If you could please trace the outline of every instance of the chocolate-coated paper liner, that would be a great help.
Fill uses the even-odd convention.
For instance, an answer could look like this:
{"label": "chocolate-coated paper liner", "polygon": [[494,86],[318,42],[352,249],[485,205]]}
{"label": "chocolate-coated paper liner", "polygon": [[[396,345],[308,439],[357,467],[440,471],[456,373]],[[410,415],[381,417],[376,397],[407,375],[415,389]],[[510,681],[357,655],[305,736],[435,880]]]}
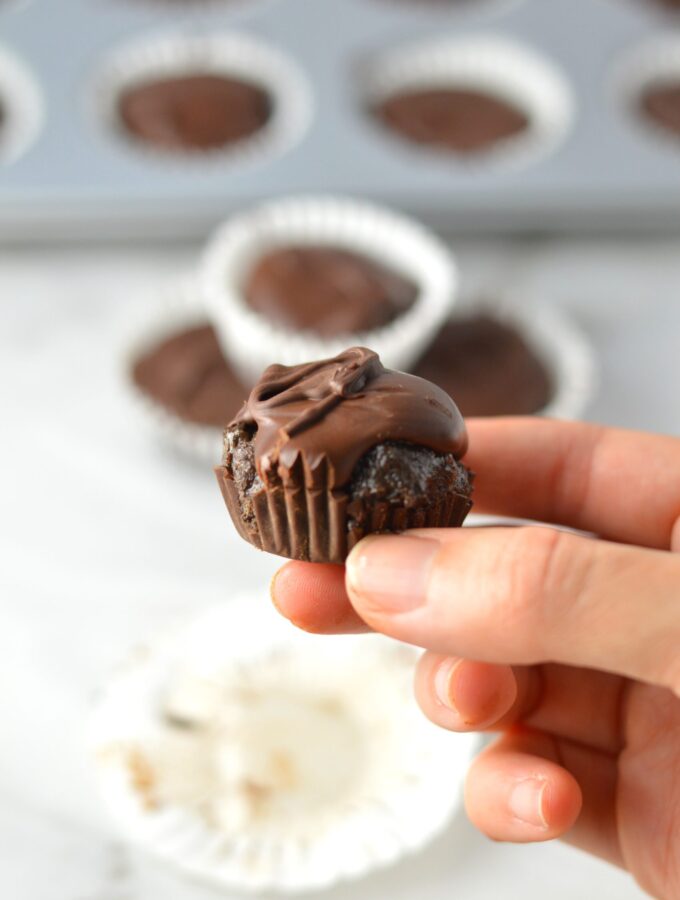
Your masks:
{"label": "chocolate-coated paper liner", "polygon": [[299,484],[262,489],[250,497],[258,529],[250,531],[243,522],[238,489],[223,465],[215,468],[220,488],[231,517],[241,537],[259,549],[284,557],[314,562],[343,563],[352,547],[367,534],[383,532],[398,532],[421,527],[456,527],[461,525],[472,506],[471,498],[452,492],[429,503],[410,507],[398,506],[382,500],[350,500],[345,492],[321,487],[305,487]]}

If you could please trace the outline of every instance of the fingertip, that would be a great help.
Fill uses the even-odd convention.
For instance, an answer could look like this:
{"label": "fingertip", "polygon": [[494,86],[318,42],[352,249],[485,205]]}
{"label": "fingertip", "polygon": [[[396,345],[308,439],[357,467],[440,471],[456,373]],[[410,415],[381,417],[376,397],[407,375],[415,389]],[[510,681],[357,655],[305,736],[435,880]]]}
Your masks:
{"label": "fingertip", "polygon": [[416,697],[425,714],[436,724],[453,731],[461,732],[493,728],[512,708],[517,698],[517,681],[511,666],[495,665],[427,652],[420,660],[416,674]]}
{"label": "fingertip", "polygon": [[289,561],[276,571],[272,577],[269,586],[270,598],[276,610],[285,618],[290,619],[289,602],[294,596],[295,591],[297,590],[296,585],[298,572],[297,568],[300,564],[295,561]]}
{"label": "fingertip", "polygon": [[582,791],[576,779],[566,770],[560,767],[556,767],[546,782],[542,802],[542,808],[543,816],[547,826],[555,836],[561,836],[572,828],[579,816],[583,802]]}
{"label": "fingertip", "polygon": [[490,727],[506,715],[513,705],[517,697],[517,682],[511,666],[495,665],[465,659],[455,670],[447,685],[449,700],[459,711],[465,723],[475,728]]}
{"label": "fingertip", "polygon": [[310,563],[298,561],[287,562],[273,577],[270,587],[271,599],[278,612],[301,630],[315,634],[359,633],[368,629],[353,609],[346,594],[344,586],[344,568],[338,565]]}
{"label": "fingertip", "polygon": [[554,762],[528,754],[492,751],[481,755],[470,769],[465,787],[465,804],[470,819],[483,833],[494,840],[523,843],[547,841],[563,836],[576,822],[582,807],[582,794],[579,785],[570,773]]}

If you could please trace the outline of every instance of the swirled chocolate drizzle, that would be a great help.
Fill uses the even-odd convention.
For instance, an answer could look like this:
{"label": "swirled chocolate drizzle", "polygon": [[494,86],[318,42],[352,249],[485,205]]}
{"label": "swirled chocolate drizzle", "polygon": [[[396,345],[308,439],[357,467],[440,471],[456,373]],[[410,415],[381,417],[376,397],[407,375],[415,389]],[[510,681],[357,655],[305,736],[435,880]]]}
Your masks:
{"label": "swirled chocolate drizzle", "polygon": [[461,458],[467,447],[467,435],[462,417],[452,400],[440,388],[418,377],[385,369],[374,351],[356,346],[331,359],[290,367],[273,365],[266,370],[238,415],[229,425],[255,428],[255,457],[258,473],[265,483],[277,478],[287,483],[298,460],[302,459],[307,485],[314,485],[317,471],[326,467],[328,488],[346,485],[358,460],[371,448],[384,441],[403,441]]}

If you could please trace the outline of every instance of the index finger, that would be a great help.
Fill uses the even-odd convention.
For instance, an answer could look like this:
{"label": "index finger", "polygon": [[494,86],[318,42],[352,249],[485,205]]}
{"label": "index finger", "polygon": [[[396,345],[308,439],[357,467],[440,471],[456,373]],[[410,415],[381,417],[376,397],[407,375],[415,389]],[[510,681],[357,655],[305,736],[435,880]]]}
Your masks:
{"label": "index finger", "polygon": [[559,524],[594,532],[610,540],[660,549],[671,549],[674,543],[680,547],[680,439],[588,424],[533,418],[468,419],[470,449],[464,461],[475,472],[474,511],[493,513]]}

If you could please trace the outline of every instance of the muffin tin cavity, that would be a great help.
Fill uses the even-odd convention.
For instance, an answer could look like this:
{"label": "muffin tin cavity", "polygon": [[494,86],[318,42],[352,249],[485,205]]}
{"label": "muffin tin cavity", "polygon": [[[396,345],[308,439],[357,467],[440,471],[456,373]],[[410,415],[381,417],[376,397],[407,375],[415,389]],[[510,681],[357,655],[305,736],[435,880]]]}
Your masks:
{"label": "muffin tin cavity", "polygon": [[630,55],[621,68],[616,86],[625,103],[627,114],[640,132],[664,142],[671,150],[680,151],[680,37],[668,37],[648,43]]}
{"label": "muffin tin cavity", "polygon": [[508,40],[482,37],[427,42],[387,51],[365,67],[365,111],[389,138],[431,154],[467,160],[528,160],[551,151],[561,142],[572,121],[574,104],[568,84],[557,68],[530,49]]}
{"label": "muffin tin cavity", "polygon": [[209,35],[175,36],[137,41],[112,52],[98,76],[92,107],[106,128],[129,148],[168,158],[186,157],[243,158],[268,153],[282,153],[300,137],[309,123],[311,112],[311,95],[305,79],[296,65],[278,51],[245,34],[226,33]]}
{"label": "muffin tin cavity", "polygon": [[26,66],[14,53],[0,45],[0,166],[13,162],[29,148],[40,131],[43,117],[43,103],[38,85]]}

